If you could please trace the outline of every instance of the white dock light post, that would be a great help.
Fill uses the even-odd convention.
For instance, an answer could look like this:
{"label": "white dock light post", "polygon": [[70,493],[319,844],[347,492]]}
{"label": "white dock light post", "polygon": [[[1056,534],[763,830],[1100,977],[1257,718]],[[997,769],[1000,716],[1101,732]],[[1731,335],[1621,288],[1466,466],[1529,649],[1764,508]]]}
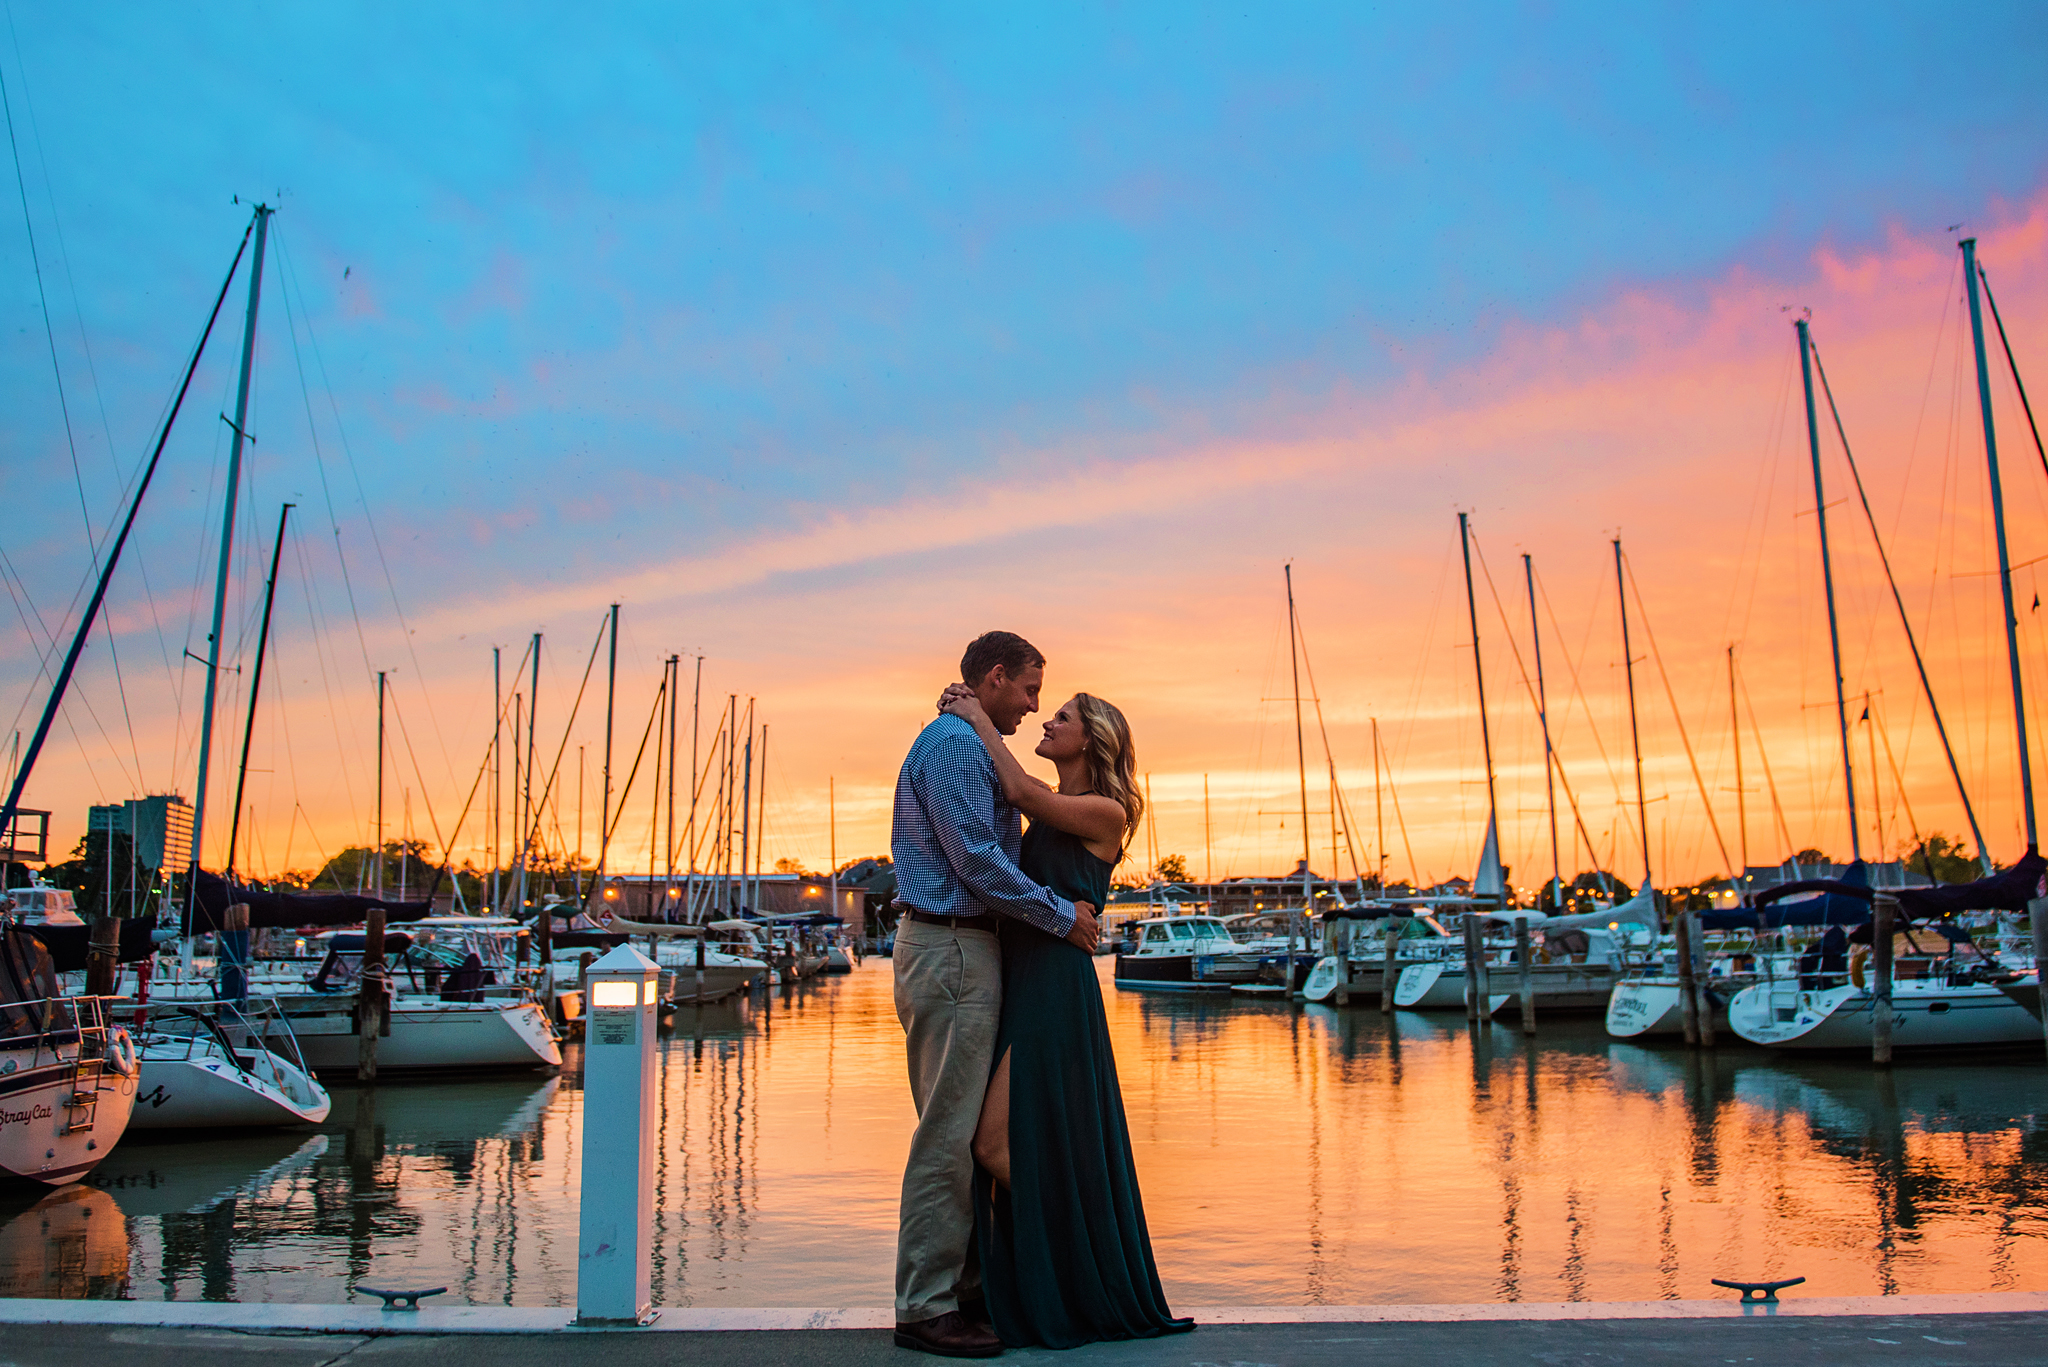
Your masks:
{"label": "white dock light post", "polygon": [[628,944],[621,944],[588,967],[584,1064],[577,1324],[587,1325],[647,1324],[659,1314],[651,1306],[651,1253],[653,1201],[653,1162],[657,1113],[657,965]]}

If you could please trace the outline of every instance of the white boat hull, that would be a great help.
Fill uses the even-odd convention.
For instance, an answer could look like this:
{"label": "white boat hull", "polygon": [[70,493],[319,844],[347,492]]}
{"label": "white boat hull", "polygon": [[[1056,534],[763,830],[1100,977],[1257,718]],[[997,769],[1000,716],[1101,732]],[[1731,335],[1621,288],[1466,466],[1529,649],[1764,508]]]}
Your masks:
{"label": "white boat hull", "polygon": [[50,1047],[37,1050],[25,1049],[0,1053],[0,1172],[57,1186],[81,1180],[104,1159],[127,1128],[136,1096],[136,1078],[110,1066],[81,1085],[94,1089],[96,1103],[89,1128],[72,1125],[74,1108],[69,1104],[80,1085],[73,1058],[53,1058]]}
{"label": "white boat hull", "polygon": [[275,1055],[255,1060],[255,1071],[246,1071],[223,1059],[217,1050],[186,1057],[186,1041],[176,1041],[177,1057],[154,1057],[146,1045],[141,1054],[141,1080],[129,1128],[139,1130],[190,1128],[250,1128],[319,1123],[327,1118],[332,1100],[318,1083]]}
{"label": "white boat hull", "polygon": [[[1465,1006],[1466,988],[1463,966],[1442,961],[1412,963],[1403,969],[1396,983],[1394,1001],[1397,1008],[1415,1010],[1463,1010]],[[1490,991],[1484,1014],[1490,1015],[1511,999],[1507,994]]]}
{"label": "white boat hull", "polygon": [[[400,998],[392,1014],[389,1035],[378,1040],[378,1072],[410,1070],[452,1070],[560,1066],[562,1053],[542,1007],[529,1001],[467,1003],[413,1002]],[[340,999],[327,1004],[337,1009],[317,1017],[305,1012],[299,1002],[286,1001],[285,1009],[306,1061],[315,1072],[353,1072],[359,1064],[360,1043],[353,1026],[352,999]]]}
{"label": "white boat hull", "polygon": [[755,960],[706,965],[703,971],[701,992],[698,985],[698,974],[695,966],[689,965],[673,969],[673,985],[670,1001],[682,1005],[706,1004],[722,1000],[749,988],[756,979],[769,972],[768,966]]}
{"label": "white boat hull", "polygon": [[[1678,980],[1674,977],[1627,978],[1615,984],[1606,1009],[1606,1033],[1615,1038],[1682,1037],[1684,1030],[1683,1003]],[[1713,1023],[1717,1032],[1728,1029],[1728,1003],[1734,989],[1724,979],[1709,983],[1709,999],[1713,1005]]]}
{"label": "white boat hull", "polygon": [[[1801,990],[1795,978],[1757,984],[1736,995],[1729,1008],[1729,1027],[1740,1037],[1766,1047],[1823,1050],[1870,1050],[1875,996],[1853,985]],[[1895,1048],[1945,1048],[2013,1044],[2041,1043],[2041,1023],[1994,985],[1985,984],[1951,986],[1938,980],[1906,980],[1893,984],[1893,1043]]]}

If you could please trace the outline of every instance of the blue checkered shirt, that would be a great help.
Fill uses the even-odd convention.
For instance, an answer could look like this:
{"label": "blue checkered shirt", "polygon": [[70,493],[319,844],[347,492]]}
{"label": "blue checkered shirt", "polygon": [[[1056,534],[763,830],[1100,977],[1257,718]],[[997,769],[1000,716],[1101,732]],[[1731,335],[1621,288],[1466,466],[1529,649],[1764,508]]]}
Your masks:
{"label": "blue checkered shirt", "polygon": [[1069,933],[1076,919],[1073,905],[1024,875],[1018,867],[1022,836],[1020,814],[1004,798],[994,762],[970,722],[944,713],[923,729],[903,763],[895,794],[892,848],[899,901],[918,911],[945,916],[970,916],[992,912],[1017,918],[1060,938]]}

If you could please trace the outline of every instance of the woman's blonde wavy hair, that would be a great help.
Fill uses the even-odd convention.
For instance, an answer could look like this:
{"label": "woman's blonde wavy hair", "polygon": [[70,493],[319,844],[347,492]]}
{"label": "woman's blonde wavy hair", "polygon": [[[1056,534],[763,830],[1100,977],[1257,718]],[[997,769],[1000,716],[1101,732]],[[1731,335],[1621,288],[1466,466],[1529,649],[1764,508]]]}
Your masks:
{"label": "woman's blonde wavy hair", "polygon": [[1134,747],[1128,722],[1117,706],[1084,691],[1074,695],[1086,736],[1086,759],[1090,791],[1113,799],[1125,810],[1125,845],[1138,827],[1145,805],[1137,777]]}

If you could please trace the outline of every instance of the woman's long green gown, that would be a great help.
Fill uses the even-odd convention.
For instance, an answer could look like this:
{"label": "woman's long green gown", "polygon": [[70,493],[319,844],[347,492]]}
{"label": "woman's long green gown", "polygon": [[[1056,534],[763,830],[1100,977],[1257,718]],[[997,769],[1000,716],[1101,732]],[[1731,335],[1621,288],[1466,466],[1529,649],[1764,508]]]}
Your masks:
{"label": "woman's long green gown", "polygon": [[[1189,1330],[1194,1322],[1173,1317],[1165,1300],[1149,1240],[1101,993],[1093,958],[1076,946],[1021,922],[1007,919],[1002,925],[1003,1001],[995,1058],[1009,1054],[1011,1186],[1006,1190],[976,1168],[976,1232],[989,1314],[997,1334],[1010,1346],[1072,1347],[1095,1341],[1150,1337]],[[1023,872],[1068,899],[1106,905],[1111,865],[1091,854],[1079,838],[1038,822],[1024,836],[1020,862]]]}

